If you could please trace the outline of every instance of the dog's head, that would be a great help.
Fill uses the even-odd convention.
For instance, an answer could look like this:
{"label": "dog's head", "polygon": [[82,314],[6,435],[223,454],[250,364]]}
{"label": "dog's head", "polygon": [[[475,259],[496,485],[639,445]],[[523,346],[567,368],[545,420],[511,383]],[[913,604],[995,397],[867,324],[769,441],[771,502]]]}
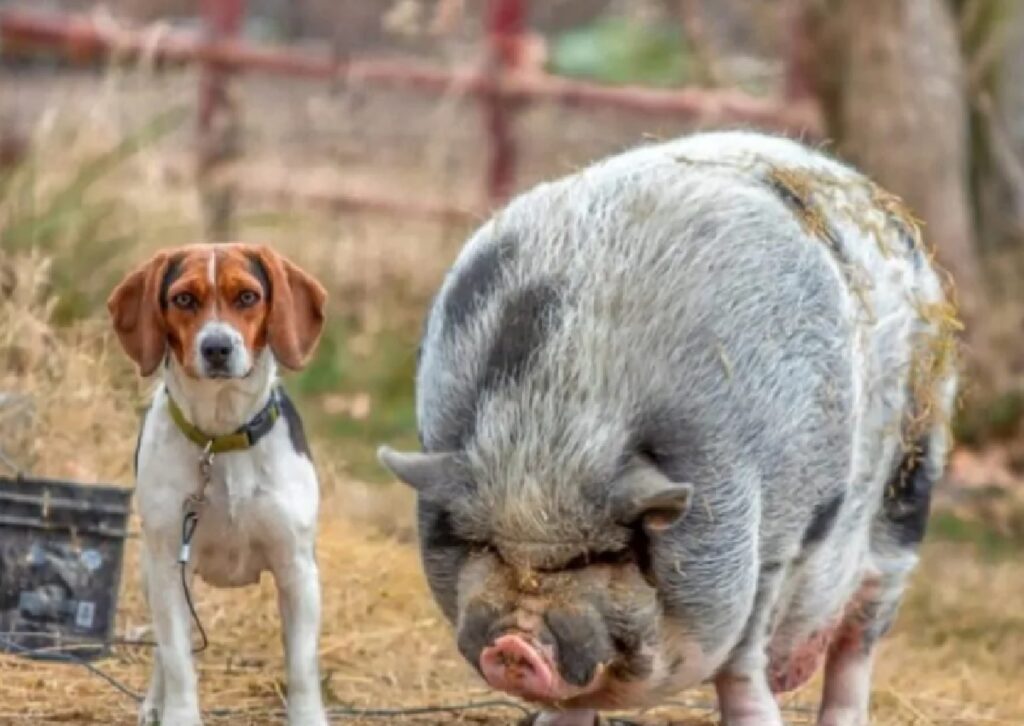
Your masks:
{"label": "dog's head", "polygon": [[114,289],[107,303],[116,333],[129,356],[138,364],[141,374],[150,375],[169,352],[188,376],[199,378],[239,378],[248,375],[261,352],[268,346],[279,363],[294,370],[304,366],[318,341],[324,323],[325,290],[315,279],[266,246],[242,244],[201,244],[161,252],[130,274]]}

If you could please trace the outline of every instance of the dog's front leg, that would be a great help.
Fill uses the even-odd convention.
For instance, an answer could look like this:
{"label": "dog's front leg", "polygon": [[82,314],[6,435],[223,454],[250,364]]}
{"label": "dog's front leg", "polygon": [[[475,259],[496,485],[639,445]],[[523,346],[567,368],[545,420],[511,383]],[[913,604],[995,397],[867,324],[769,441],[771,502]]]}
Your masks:
{"label": "dog's front leg", "polygon": [[318,642],[320,623],[320,590],[317,567],[310,543],[275,566],[274,573],[278,591],[279,608],[282,620],[288,683],[288,719],[290,726],[326,726],[327,722],[323,709],[320,687],[318,661]]}
{"label": "dog's front leg", "polygon": [[147,556],[146,582],[154,632],[158,646],[158,656],[163,684],[163,709],[160,720],[160,726],[200,726],[202,722],[198,705],[196,677],[191,656],[191,618],[182,585],[176,547],[168,545],[166,538],[151,537],[146,540]]}
{"label": "dog's front leg", "polygon": [[[155,650],[152,657],[152,670],[147,691],[139,710],[138,722],[139,726],[159,726],[162,717],[164,697],[164,687],[161,661],[159,651]],[[141,565],[142,587],[148,609],[152,613],[152,606],[148,581],[148,572],[150,568],[148,561],[149,556],[147,549],[143,543],[140,561]]]}

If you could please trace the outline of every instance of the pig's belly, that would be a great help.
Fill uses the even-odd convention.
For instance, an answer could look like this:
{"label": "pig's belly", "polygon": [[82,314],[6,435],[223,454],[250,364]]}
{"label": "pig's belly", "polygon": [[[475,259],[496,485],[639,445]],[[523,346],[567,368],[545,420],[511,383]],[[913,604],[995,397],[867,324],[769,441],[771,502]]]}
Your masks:
{"label": "pig's belly", "polygon": [[811,678],[821,666],[827,653],[841,626],[841,618],[837,617],[830,622],[793,643],[780,643],[773,641],[769,648],[768,680],[772,692],[779,693],[795,690]]}
{"label": "pig's belly", "polygon": [[771,689],[775,694],[795,690],[808,681],[822,665],[830,649],[834,647],[857,647],[861,637],[860,623],[857,614],[877,591],[877,581],[873,578],[866,578],[845,605],[820,625],[794,638],[774,638],[768,646],[768,681]]}

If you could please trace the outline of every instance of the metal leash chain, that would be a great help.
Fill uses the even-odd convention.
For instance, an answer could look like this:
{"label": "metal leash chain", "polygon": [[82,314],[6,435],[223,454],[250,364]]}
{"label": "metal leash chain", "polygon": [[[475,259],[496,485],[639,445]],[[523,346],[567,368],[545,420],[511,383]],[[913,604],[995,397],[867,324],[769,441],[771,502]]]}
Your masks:
{"label": "metal leash chain", "polygon": [[192,649],[193,654],[202,653],[209,645],[207,635],[196,610],[188,583],[187,568],[190,557],[191,544],[199,519],[199,511],[205,501],[205,492],[211,481],[215,455],[212,449],[212,441],[209,441],[201,453],[198,462],[198,469],[200,477],[200,486],[197,492],[190,494],[183,504],[183,512],[181,545],[178,558],[182,587],[188,608],[201,638],[201,646]]}

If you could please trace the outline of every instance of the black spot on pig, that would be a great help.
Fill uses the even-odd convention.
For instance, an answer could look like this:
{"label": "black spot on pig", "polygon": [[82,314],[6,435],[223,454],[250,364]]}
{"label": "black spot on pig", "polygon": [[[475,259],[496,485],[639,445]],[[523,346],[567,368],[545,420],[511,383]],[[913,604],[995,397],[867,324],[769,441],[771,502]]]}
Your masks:
{"label": "black spot on pig", "polygon": [[817,504],[814,508],[811,519],[803,535],[802,544],[804,548],[815,545],[825,539],[834,526],[845,497],[844,493],[841,492],[828,500]]}
{"label": "black spot on pig", "polygon": [[510,234],[506,234],[495,242],[478,251],[467,263],[464,268],[456,272],[456,277],[444,300],[444,316],[446,328],[449,333],[456,331],[474,314],[480,309],[486,299],[496,288],[506,265],[513,259],[516,251],[516,238]]}
{"label": "black spot on pig", "polygon": [[462,655],[472,664],[479,669],[479,662],[482,651],[492,643],[498,634],[495,629],[501,614],[499,610],[493,606],[479,601],[474,601],[467,607],[460,626],[457,643],[458,648]]}
{"label": "black spot on pig", "polygon": [[925,440],[904,455],[886,488],[883,504],[883,511],[893,537],[899,545],[910,547],[918,545],[925,535],[930,510],[932,490],[937,480],[935,469],[929,459],[929,442]]}
{"label": "black spot on pig", "polygon": [[614,653],[611,641],[606,632],[600,625],[596,611],[565,611],[552,609],[545,616],[545,621],[556,642],[556,654],[559,672],[568,683],[581,687],[587,685],[593,678],[599,663],[610,660]]}
{"label": "black spot on pig", "polygon": [[535,354],[543,344],[549,332],[557,321],[559,296],[555,287],[549,282],[538,282],[516,292],[504,304],[496,331],[496,338],[486,359],[481,387],[485,390],[520,381],[528,371]]}

